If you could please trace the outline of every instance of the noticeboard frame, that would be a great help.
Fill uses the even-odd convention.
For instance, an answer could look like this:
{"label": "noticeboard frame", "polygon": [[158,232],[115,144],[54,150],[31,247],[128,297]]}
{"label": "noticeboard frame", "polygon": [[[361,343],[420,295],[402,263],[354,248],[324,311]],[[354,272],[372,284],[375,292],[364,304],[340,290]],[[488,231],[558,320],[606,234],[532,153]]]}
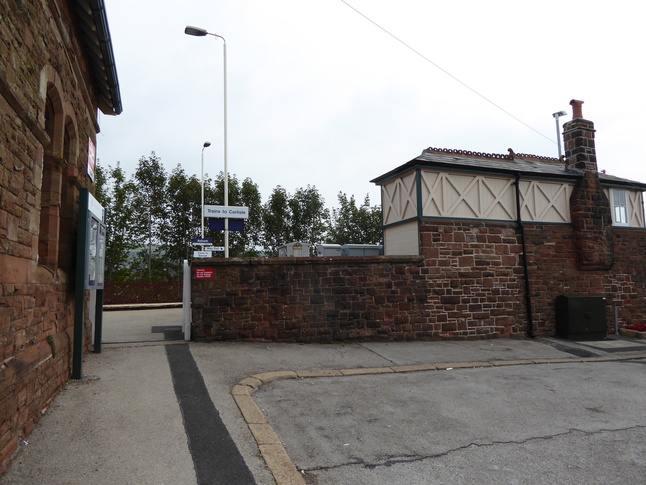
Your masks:
{"label": "noticeboard frame", "polygon": [[94,352],[100,353],[101,349],[104,275],[106,247],[106,230],[104,209],[85,187],[79,191],[79,208],[76,261],[75,290],[74,333],[72,359],[72,379],[82,379],[82,373],[84,338],[86,295],[86,290],[97,290],[95,321]]}

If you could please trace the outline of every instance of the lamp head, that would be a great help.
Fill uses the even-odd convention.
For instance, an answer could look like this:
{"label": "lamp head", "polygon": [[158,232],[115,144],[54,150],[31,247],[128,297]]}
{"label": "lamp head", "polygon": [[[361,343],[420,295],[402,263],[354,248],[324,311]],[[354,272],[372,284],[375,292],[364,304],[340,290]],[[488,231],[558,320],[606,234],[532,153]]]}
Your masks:
{"label": "lamp head", "polygon": [[564,111],[558,111],[560,112],[553,113],[553,117],[557,118],[561,116],[565,116],[568,114]]}
{"label": "lamp head", "polygon": [[210,142],[206,141],[205,143],[204,141],[203,147],[205,148],[210,146],[211,144]]}
{"label": "lamp head", "polygon": [[185,29],[185,34],[195,36],[205,36],[209,33],[206,30],[198,27],[191,26],[187,26]]}

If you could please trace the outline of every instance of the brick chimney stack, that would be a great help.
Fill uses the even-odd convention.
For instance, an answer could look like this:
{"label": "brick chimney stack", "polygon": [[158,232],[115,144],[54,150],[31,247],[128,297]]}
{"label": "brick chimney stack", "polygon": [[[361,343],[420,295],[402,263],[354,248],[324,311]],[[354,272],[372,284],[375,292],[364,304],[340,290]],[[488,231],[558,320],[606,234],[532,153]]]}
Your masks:
{"label": "brick chimney stack", "polygon": [[563,125],[563,130],[564,144],[567,166],[582,170],[594,172],[598,172],[594,139],[594,124],[590,121],[583,119],[582,110],[583,101],[572,99],[569,104],[573,107],[573,119]]}
{"label": "brick chimney stack", "polygon": [[613,266],[615,258],[614,253],[614,242],[612,230],[612,216],[610,203],[600,183],[596,158],[594,139],[594,124],[590,121],[583,119],[582,110],[583,101],[573,100],[569,103],[573,108],[573,119],[564,124],[564,143],[567,166],[583,171],[583,175],[575,185],[570,200],[570,210],[577,248],[578,266],[579,270],[608,270]]}

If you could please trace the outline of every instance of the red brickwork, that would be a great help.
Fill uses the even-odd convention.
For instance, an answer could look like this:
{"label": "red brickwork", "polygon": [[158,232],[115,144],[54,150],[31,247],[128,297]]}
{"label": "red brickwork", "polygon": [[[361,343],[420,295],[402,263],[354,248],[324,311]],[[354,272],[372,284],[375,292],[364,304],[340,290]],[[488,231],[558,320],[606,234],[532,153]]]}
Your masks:
{"label": "red brickwork", "polygon": [[576,238],[572,227],[564,225],[530,227],[526,230],[529,257],[534,320],[541,335],[549,335],[554,332],[555,322],[554,300],[559,295],[596,295],[606,297],[608,333],[614,333],[615,317],[614,310],[617,306],[618,325],[622,327],[633,322],[646,322],[646,306],[643,301],[646,296],[646,280],[645,275],[646,265],[641,257],[635,257],[636,254],[643,254],[646,247],[646,230],[613,228],[612,232],[617,255],[615,263],[610,270],[598,270],[580,269]]}
{"label": "red brickwork", "polygon": [[604,281],[604,293],[610,302],[618,308],[618,323],[620,327],[646,323],[646,257],[646,230],[616,229],[614,231],[614,242],[616,261],[611,273]]}
{"label": "red brickwork", "polygon": [[423,340],[447,338],[468,339],[523,335],[522,269],[518,265],[520,248],[514,228],[509,225],[422,223],[421,228],[423,257],[307,258],[286,258],[228,261],[218,260],[193,262],[193,267],[215,267],[215,278],[192,280],[194,337],[218,340],[260,340],[312,342],[353,339],[392,340]]}
{"label": "red brickwork", "polygon": [[[577,247],[577,266],[583,270],[606,270],[612,268],[615,256],[610,203],[599,181],[594,138],[594,125],[591,121],[580,118],[576,118],[564,124],[564,135],[565,155],[569,166],[584,171],[584,175],[575,185],[570,201],[570,207],[572,222],[574,228]],[[582,102],[572,100],[571,105],[577,104],[580,112]]]}
{"label": "red brickwork", "polygon": [[595,139],[595,131],[593,122],[576,116],[571,120],[564,124],[563,139],[564,141],[565,155],[568,165],[577,169],[595,173],[598,169],[596,157]]}
{"label": "red brickwork", "polygon": [[211,279],[192,279],[192,294],[194,338],[217,340],[268,340],[288,342],[326,342],[353,339],[425,339],[440,335],[440,329],[426,318],[426,292],[425,269],[422,257],[407,257],[276,258],[258,258],[247,260],[225,260],[219,259],[194,261],[192,269],[194,277],[196,268],[215,268],[215,277]]}
{"label": "red brickwork", "polygon": [[[524,280],[522,247],[516,224],[470,221],[420,221],[422,257],[310,258],[288,258],[194,261],[192,270],[206,267],[215,269],[214,279],[192,279],[194,338],[216,340],[265,340],[289,342],[326,342],[336,340],[400,340],[467,339],[527,336],[528,327]],[[571,225],[525,225],[534,331],[537,336],[552,336],[555,331],[555,298],[560,295],[598,295],[606,297],[608,332],[614,333],[614,311],[616,306],[619,326],[646,322],[646,261],[636,256],[646,251],[646,230],[612,228],[617,260],[610,270],[580,270],[575,231]]]}
{"label": "red brickwork", "polygon": [[[96,97],[85,60],[82,55],[69,9],[73,1],[23,2],[8,0],[1,2],[2,35],[0,42],[0,417],[0,474],[4,471],[21,438],[26,438],[46,407],[70,376],[74,305],[73,280],[73,254],[80,188],[93,185],[86,172],[88,140],[96,135]],[[90,320],[86,320],[86,349],[90,341]]]}
{"label": "red brickwork", "polygon": [[519,262],[522,249],[514,224],[470,222],[438,222],[422,221],[420,225],[421,245],[428,272],[428,318],[442,325],[441,336],[453,338],[476,338],[506,336],[523,336],[526,329],[525,310],[523,296],[523,273]]}
{"label": "red brickwork", "polygon": [[597,172],[586,172],[582,179],[578,181],[574,188],[570,202],[572,222],[574,228],[577,247],[577,264],[580,270],[607,270],[612,268],[615,258],[611,211],[609,200],[600,184]]}
{"label": "red brickwork", "polygon": [[337,339],[408,339],[513,337],[529,335],[546,336],[554,334],[556,325],[555,300],[558,295],[601,296],[606,298],[608,331],[612,333],[614,325],[622,326],[646,322],[646,262],[643,257],[646,246],[646,230],[613,228],[610,203],[601,186],[597,170],[593,123],[582,118],[581,101],[572,100],[574,119],[563,126],[567,165],[582,173],[573,190],[570,200],[571,224],[523,224],[522,228],[515,222],[418,219],[421,261],[391,258],[281,260],[259,261],[198,262],[193,265],[211,264],[217,270],[214,280],[193,280],[193,318],[197,338],[296,341],[326,341]]}

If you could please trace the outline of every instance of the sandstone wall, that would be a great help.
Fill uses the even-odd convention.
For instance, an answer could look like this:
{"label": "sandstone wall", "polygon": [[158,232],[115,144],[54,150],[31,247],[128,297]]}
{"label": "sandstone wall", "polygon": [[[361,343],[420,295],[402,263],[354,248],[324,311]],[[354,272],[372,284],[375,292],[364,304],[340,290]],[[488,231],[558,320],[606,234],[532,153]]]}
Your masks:
{"label": "sandstone wall", "polygon": [[[79,189],[93,186],[86,169],[89,139],[94,140],[97,130],[95,94],[77,38],[76,25],[68,8],[73,3],[65,1],[28,2],[7,0],[0,4],[0,201],[0,417],[0,474],[4,469],[21,439],[27,436],[45,409],[70,376],[74,302],[74,255]],[[90,340],[89,323],[86,319],[86,348]]]}
{"label": "sandstone wall", "polygon": [[[521,240],[516,224],[470,221],[420,221],[421,256],[342,258],[280,258],[237,260],[194,260],[192,282],[194,338],[213,340],[264,340],[288,342],[322,342],[365,339],[372,340],[415,340],[525,337],[529,334]],[[556,330],[555,300],[560,294],[605,296],[608,333],[614,332],[616,306],[619,326],[646,321],[646,264],[642,257],[646,248],[646,230],[613,228],[615,264],[609,270],[591,270],[581,266],[575,230],[571,225],[531,225],[525,226],[533,329],[536,336],[552,336]],[[198,269],[201,275],[213,273],[213,279],[195,279]]]}

